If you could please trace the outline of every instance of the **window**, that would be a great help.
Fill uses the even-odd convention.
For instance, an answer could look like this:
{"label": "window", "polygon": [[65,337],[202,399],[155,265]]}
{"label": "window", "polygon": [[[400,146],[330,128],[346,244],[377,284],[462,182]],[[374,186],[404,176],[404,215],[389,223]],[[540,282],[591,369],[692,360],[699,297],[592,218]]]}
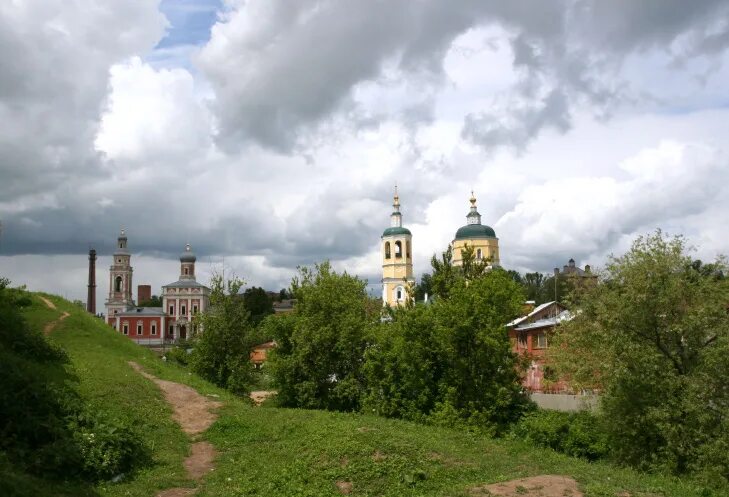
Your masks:
{"label": "window", "polygon": [[391,257],[391,249],[390,242],[386,242],[385,245],[385,259],[390,259]]}
{"label": "window", "polygon": [[518,332],[518,347],[523,349],[527,348],[527,337],[525,332]]}
{"label": "window", "polygon": [[197,314],[198,310],[198,306],[197,305],[193,305],[193,314]]}
{"label": "window", "polygon": [[181,314],[182,316],[186,316],[186,307],[187,306],[183,305],[181,307]]}
{"label": "window", "polygon": [[536,347],[539,348],[547,348],[547,343],[546,334],[544,333],[538,333],[536,336]]}
{"label": "window", "polygon": [[482,259],[482,251],[479,247],[479,249],[477,249],[477,259]]}
{"label": "window", "polygon": [[151,323],[151,335],[156,335],[157,333],[156,323],[152,322],[154,323]]}
{"label": "window", "polygon": [[189,270],[186,266],[186,268],[184,268],[184,275],[188,275],[189,274]]}
{"label": "window", "polygon": [[170,305],[169,308],[169,313],[170,315],[174,315],[174,305]]}
{"label": "window", "polygon": [[174,334],[174,325],[170,325],[169,328],[168,336],[173,336]]}
{"label": "window", "polygon": [[396,241],[395,244],[395,257],[397,258],[401,258],[402,256],[402,242],[400,241]]}
{"label": "window", "polygon": [[122,259],[118,259],[117,262],[120,263],[122,262]]}
{"label": "window", "polygon": [[123,323],[123,333],[124,335],[128,335],[129,333],[129,327],[128,323]]}
{"label": "window", "polygon": [[143,333],[143,324],[140,322],[138,322],[137,325],[137,335],[142,335]]}
{"label": "window", "polygon": [[396,288],[395,293],[396,299],[397,301],[401,301],[404,300],[404,288],[400,286]]}
{"label": "window", "polygon": [[115,309],[114,312],[114,314],[117,314],[118,313],[118,309]]}
{"label": "window", "polygon": [[122,278],[121,276],[117,276],[115,280],[115,291],[117,292],[121,292],[122,290]]}

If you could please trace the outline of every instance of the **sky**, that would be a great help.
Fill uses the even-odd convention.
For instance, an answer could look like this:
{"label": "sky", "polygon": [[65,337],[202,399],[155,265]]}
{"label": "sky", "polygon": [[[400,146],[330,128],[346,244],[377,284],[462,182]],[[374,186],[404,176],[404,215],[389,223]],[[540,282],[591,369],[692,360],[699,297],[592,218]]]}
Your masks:
{"label": "sky", "polygon": [[686,236],[700,259],[709,260],[729,252],[729,3],[725,0],[557,0],[549,2],[482,0],[303,0],[295,2],[280,0],[12,0],[0,3],[0,251],[0,274],[20,285],[85,300],[88,249],[97,249],[98,303],[107,295],[110,258],[120,228],[127,230],[136,284],[152,284],[154,293],[179,276],[179,255],[188,242],[198,256],[198,279],[206,282],[212,271],[224,270],[272,291],[287,287],[298,266],[324,261],[367,279],[374,294],[380,293],[380,236],[389,223],[394,186],[399,188],[404,223],[413,233],[414,273],[428,272],[430,256],[444,250],[466,218],[472,189],[484,220],[499,236],[501,264],[510,270],[548,272],[574,258],[579,265],[603,266],[611,254],[621,255],[636,237],[658,229]]}

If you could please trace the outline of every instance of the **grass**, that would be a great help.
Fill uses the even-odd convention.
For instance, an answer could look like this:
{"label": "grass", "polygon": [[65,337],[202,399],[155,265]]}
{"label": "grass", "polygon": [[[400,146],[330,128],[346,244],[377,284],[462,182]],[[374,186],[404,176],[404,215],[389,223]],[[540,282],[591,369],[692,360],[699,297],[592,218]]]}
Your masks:
{"label": "grass", "polygon": [[658,475],[649,475],[603,463],[590,463],[514,441],[494,440],[447,428],[427,426],[364,415],[251,406],[246,400],[237,399],[176,365],[163,363],[155,354],[138,346],[62,298],[50,297],[59,309],[50,313],[37,301],[27,313],[32,325],[41,328],[48,320],[57,318],[64,310],[71,314],[48,338],[63,347],[70,356],[81,394],[91,405],[130,422],[145,433],[154,457],[152,463],[117,483],[106,483],[82,489],[62,483],[50,483],[27,478],[17,483],[28,487],[27,495],[150,496],[171,486],[192,486],[181,466],[189,448],[189,440],[170,418],[171,411],[156,386],[130,369],[126,361],[134,360],[158,377],[191,385],[202,393],[218,395],[226,404],[218,421],[203,435],[220,451],[215,470],[204,479],[196,496],[341,496],[336,482],[351,482],[351,496],[466,496],[472,486],[543,474],[559,474],[574,477],[588,497],[614,497],[621,492],[629,492],[632,496],[697,497],[728,495],[707,491],[697,482]]}

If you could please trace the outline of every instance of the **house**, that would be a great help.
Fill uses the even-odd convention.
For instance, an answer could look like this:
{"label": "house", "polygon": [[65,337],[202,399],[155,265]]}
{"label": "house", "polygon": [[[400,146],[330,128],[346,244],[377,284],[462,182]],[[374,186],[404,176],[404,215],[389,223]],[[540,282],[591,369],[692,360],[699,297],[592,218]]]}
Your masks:
{"label": "house", "polygon": [[545,303],[533,308],[531,303],[529,312],[507,324],[508,334],[513,351],[520,356],[527,358],[530,363],[523,381],[523,387],[532,392],[560,392],[568,390],[567,384],[561,379],[553,377],[546,357],[550,339],[555,329],[560,323],[571,320],[573,316],[565,307],[556,301]]}
{"label": "house", "polygon": [[269,350],[273,349],[276,345],[275,341],[270,341],[258,345],[254,347],[250,354],[250,359],[256,369],[262,368],[266,361]]}

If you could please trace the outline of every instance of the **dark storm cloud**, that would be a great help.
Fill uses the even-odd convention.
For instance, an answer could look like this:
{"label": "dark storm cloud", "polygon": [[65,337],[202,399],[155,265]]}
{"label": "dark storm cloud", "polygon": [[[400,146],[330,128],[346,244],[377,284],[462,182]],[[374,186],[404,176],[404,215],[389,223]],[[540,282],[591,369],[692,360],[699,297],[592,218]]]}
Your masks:
{"label": "dark storm cloud", "polygon": [[313,131],[334,112],[351,105],[351,91],[359,82],[378,79],[386,61],[396,59],[397,67],[404,77],[440,80],[442,76],[442,60],[454,38],[474,26],[487,22],[503,22],[547,36],[558,29],[561,22],[560,1],[553,7],[541,2],[533,4],[527,9],[510,2],[443,2],[431,0],[418,2],[402,1],[357,1],[297,2],[294,7],[288,2],[251,2],[243,4],[226,21],[213,28],[211,43],[204,48],[197,61],[214,86],[217,97],[215,108],[221,122],[221,141],[229,147],[251,139],[272,148],[287,151],[292,149],[302,137]]}
{"label": "dark storm cloud", "polygon": [[[553,2],[527,2],[477,1],[445,2],[427,0],[418,2],[402,1],[297,2],[295,7],[283,2],[244,2],[213,30],[212,41],[196,60],[214,86],[217,96],[215,110],[221,122],[220,141],[231,148],[250,139],[277,150],[290,151],[339,111],[352,109],[352,91],[360,82],[380,79],[386,62],[394,60],[402,77],[438,82],[443,76],[442,60],[454,39],[471,28],[496,23],[512,34],[513,66],[523,74],[518,85],[508,94],[495,97],[508,103],[505,107],[477,110],[466,117],[462,136],[489,149],[503,145],[521,150],[545,128],[564,132],[571,127],[571,107],[585,102],[600,116],[607,116],[628,97],[618,94],[622,83],[613,73],[628,53],[656,48],[670,50],[670,44],[684,35],[686,39],[676,57],[721,51],[727,45],[729,27],[721,22],[729,12],[728,3],[717,0],[686,2],[682,0],[637,2],[626,0],[607,2],[592,0]],[[387,116],[369,116],[369,121]]]}

